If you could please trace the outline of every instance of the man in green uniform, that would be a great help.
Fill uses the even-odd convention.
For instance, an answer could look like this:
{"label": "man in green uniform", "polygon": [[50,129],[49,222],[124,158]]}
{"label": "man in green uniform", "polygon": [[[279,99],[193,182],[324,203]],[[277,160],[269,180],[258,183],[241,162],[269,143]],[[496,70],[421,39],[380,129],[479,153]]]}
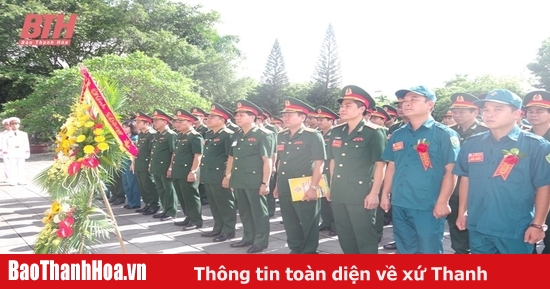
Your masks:
{"label": "man in green uniform", "polygon": [[153,218],[159,218],[163,221],[169,220],[173,220],[176,215],[176,210],[177,206],[174,198],[175,192],[172,180],[170,176],[169,168],[171,164],[172,156],[174,149],[175,140],[177,134],[168,127],[168,125],[172,120],[170,116],[158,109],[153,111],[153,125],[157,133],[153,140],[153,146],[151,152],[151,159],[149,169],[150,173],[152,174],[159,194],[159,198],[163,208],[162,212],[153,215]]}
{"label": "man in green uniform", "polygon": [[313,129],[318,129],[318,127],[317,112],[314,110],[310,110],[307,116],[306,122],[306,126]]}
{"label": "man in green uniform", "polygon": [[[261,127],[265,128],[273,132],[274,142],[276,145],[277,141],[278,131],[274,126],[269,123],[271,114],[267,109],[261,108],[262,113],[258,117],[257,125]],[[273,168],[269,184],[270,184],[270,192],[274,192],[273,191],[276,185],[277,170],[276,169],[277,151],[275,150],[272,157]],[[270,217],[274,216],[276,208],[276,202],[274,197],[272,193],[271,193],[266,196],[267,200],[268,209],[268,213]]]}
{"label": "man in green uniform", "polygon": [[177,197],[189,221],[184,226],[184,230],[188,230],[201,228],[203,224],[201,203],[198,189],[199,181],[198,177],[201,160],[203,152],[203,139],[200,133],[193,129],[193,123],[197,120],[195,116],[183,109],[178,109],[173,119],[174,127],[179,133],[176,138],[174,152],[172,156],[172,162],[168,172],[172,177]]}
{"label": "man in green uniform", "polygon": [[328,198],[332,205],[339,242],[344,254],[356,254],[360,253],[377,254],[378,250],[379,234],[377,224],[377,217],[380,189],[383,179],[385,163],[381,158],[386,139],[380,127],[364,120],[363,116],[375,107],[375,102],[369,94],[358,86],[350,85],[342,88],[341,97],[338,101],[341,105],[339,113],[342,120],[347,123],[333,127],[330,144],[327,150],[330,161],[331,189]]}
{"label": "man in green uniform", "polygon": [[[550,141],[550,92],[544,91],[532,91],[525,96],[523,100],[523,105],[526,109],[526,118],[532,126],[530,132],[540,136],[549,141]],[[544,245],[544,249],[542,250],[542,254],[550,254],[550,233],[547,231],[543,241]],[[550,225],[550,213],[546,219],[545,225]],[[537,253],[536,245],[533,253]]]}
{"label": "man in green uniform", "polygon": [[450,127],[451,126],[456,125],[456,123],[453,117],[453,114],[451,110],[447,110],[447,111],[443,117],[441,123],[442,123]]}
{"label": "man in green uniform", "polygon": [[[206,112],[202,109],[198,107],[192,107],[190,111],[191,111],[192,115],[197,119],[194,123],[194,128],[203,138],[204,139],[205,134],[208,129],[208,128],[205,124],[205,119],[207,116]],[[206,205],[209,203],[208,201],[203,183],[199,183],[199,191],[201,203],[202,205]]]}
{"label": "man in green uniform", "polygon": [[[314,109],[300,100],[292,98],[285,98],[285,106],[282,114],[286,129],[279,133],[277,148],[279,157],[278,164],[278,177],[277,184],[273,193],[279,200],[282,215],[287,238],[287,242],[292,254],[315,254],[319,243],[319,234],[318,227],[320,216],[320,198],[318,198],[319,184],[322,177],[323,165],[326,158],[324,144],[320,132],[315,129],[305,127],[304,123],[308,113]],[[303,197],[298,200],[293,200],[289,179],[311,176],[309,188],[304,188]]]}
{"label": "man in green uniform", "polygon": [[[235,234],[236,220],[236,210],[234,193],[228,188],[227,179],[225,175],[228,157],[231,149],[232,138],[233,132],[225,126],[226,121],[231,118],[231,113],[221,105],[217,104],[213,104],[209,113],[208,120],[210,129],[205,133],[205,146],[204,153],[201,164],[201,182],[204,183],[207,196],[210,201],[209,204],[214,221],[213,231],[205,232],[200,236],[207,237],[214,237],[213,242],[219,242],[234,238]],[[225,188],[221,185],[224,181],[227,183]]]}
{"label": "man in green uniform", "polygon": [[383,105],[382,107],[390,117],[390,118],[385,124],[386,127],[389,128],[396,123],[398,116],[397,109],[394,107],[390,105]]}
{"label": "man in green uniform", "polygon": [[276,128],[278,132],[282,130],[284,127],[283,122],[281,118],[276,116],[272,116],[271,119],[271,124],[276,127]]}
{"label": "man in green uniform", "polygon": [[157,190],[153,181],[153,177],[149,171],[149,166],[153,141],[156,133],[150,126],[153,121],[150,116],[142,112],[138,112],[135,117],[136,123],[136,128],[139,130],[137,147],[138,149],[138,154],[136,157],[132,168],[136,175],[140,189],[142,199],[145,204],[144,208],[137,209],[136,212],[144,213],[142,215],[151,215],[157,213],[159,209],[159,198]]}
{"label": "man in green uniform", "polygon": [[[479,108],[472,103],[478,100],[478,98],[470,94],[464,93],[456,93],[451,96],[452,104],[450,108],[453,118],[456,124],[449,127],[458,133],[461,143],[470,136],[481,132],[488,131],[487,127],[476,119],[479,114]],[[459,230],[456,224],[458,214],[459,202],[458,193],[459,189],[460,177],[459,177],[455,188],[449,200],[449,205],[451,209],[451,213],[447,217],[447,221],[449,228],[452,249],[458,254],[467,254],[470,252],[468,230]]]}
{"label": "man in green uniform", "polygon": [[[330,143],[330,139],[334,122],[338,117],[336,113],[324,106],[321,106],[316,109],[319,127],[321,133],[325,144],[325,150],[328,150],[328,146]],[[336,236],[337,234],[336,228],[334,220],[334,216],[332,211],[331,204],[326,198],[327,197],[322,197],[321,202],[321,217],[322,221],[319,227],[319,231],[329,230],[329,236]],[[330,161],[326,158],[324,165],[323,174],[326,175],[328,181],[331,179],[330,174]]]}
{"label": "man in green uniform", "polygon": [[375,108],[372,113],[370,119],[371,123],[375,124],[381,127],[385,135],[387,138],[388,130],[385,125],[386,122],[391,118],[389,114],[381,107],[375,107]]}
{"label": "man in green uniform", "polygon": [[235,119],[241,130],[234,134],[226,175],[229,179],[229,186],[234,189],[238,204],[239,215],[243,224],[243,237],[241,241],[231,244],[231,247],[246,247],[252,245],[246,252],[255,253],[263,251],[268,247],[270,227],[266,196],[269,192],[269,181],[272,169],[272,157],[274,146],[272,132],[256,125],[255,121],[261,110],[258,106],[247,100],[239,100],[237,104]]}

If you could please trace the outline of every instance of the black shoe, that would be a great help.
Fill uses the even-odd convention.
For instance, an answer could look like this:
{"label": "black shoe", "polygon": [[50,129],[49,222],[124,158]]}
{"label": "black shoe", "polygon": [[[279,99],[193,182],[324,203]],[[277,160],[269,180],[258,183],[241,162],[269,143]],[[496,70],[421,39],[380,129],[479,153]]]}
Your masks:
{"label": "black shoe", "polygon": [[153,215],[157,213],[158,212],[158,208],[149,208],[148,210],[143,213],[143,215]]}
{"label": "black shoe", "polygon": [[144,207],[136,210],[135,212],[142,213],[147,212],[150,208],[150,206],[146,205]]}
{"label": "black shoe", "polygon": [[234,243],[230,244],[230,247],[238,248],[241,247],[247,247],[252,245],[254,243],[250,242],[241,241]]}
{"label": "black shoe", "polygon": [[141,207],[139,206],[129,206],[125,209],[138,209]]}
{"label": "black shoe", "polygon": [[190,219],[188,218],[186,218],[182,221],[180,221],[173,223],[177,226],[186,226],[190,224]]}
{"label": "black shoe", "polygon": [[165,216],[160,219],[162,221],[167,221],[172,220],[175,218],[171,216]]}
{"label": "black shoe", "polygon": [[330,230],[329,235],[330,236],[337,236],[337,231],[335,230]]}
{"label": "black shoe", "polygon": [[123,204],[125,203],[125,199],[116,199],[112,204],[116,206],[117,205]]}
{"label": "black shoe", "polygon": [[266,249],[268,247],[266,246],[258,246],[254,245],[248,249],[247,252],[248,253],[257,253],[262,251]]}
{"label": "black shoe", "polygon": [[221,234],[221,232],[219,231],[212,231],[208,232],[204,232],[200,235],[203,237],[215,237]]}
{"label": "black shoe", "polygon": [[124,209],[128,209],[131,207],[127,204],[123,206]]}
{"label": "black shoe", "polygon": [[202,224],[198,225],[195,225],[191,223],[187,224],[189,225],[183,227],[183,230],[186,231],[191,230],[198,229],[202,228]]}
{"label": "black shoe", "polygon": [[235,237],[235,233],[227,234],[223,233],[213,239],[213,242],[220,242],[224,241],[229,240]]}
{"label": "black shoe", "polygon": [[161,218],[165,217],[165,213],[163,212],[159,212],[161,213],[154,214],[153,217],[154,218]]}
{"label": "black shoe", "polygon": [[397,249],[396,244],[395,242],[391,242],[383,246],[384,249],[389,250],[395,250]]}

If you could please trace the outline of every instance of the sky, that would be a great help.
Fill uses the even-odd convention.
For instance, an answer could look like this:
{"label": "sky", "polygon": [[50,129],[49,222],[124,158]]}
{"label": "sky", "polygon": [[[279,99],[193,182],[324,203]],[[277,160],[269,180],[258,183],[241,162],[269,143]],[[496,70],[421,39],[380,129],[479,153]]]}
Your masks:
{"label": "sky", "polygon": [[525,65],[535,60],[536,54],[544,39],[550,37],[550,31],[546,15],[550,8],[550,1],[533,0],[511,1],[477,0],[446,1],[426,0],[386,0],[382,1],[338,0],[185,0],[190,5],[201,4],[204,11],[214,10],[221,14],[221,23],[216,26],[220,34],[238,36],[240,40],[237,45],[246,57],[240,75],[260,79],[275,39],[279,40],[286,67],[287,74],[291,82],[305,82],[311,80],[328,24],[332,23],[335,33],[341,65],[342,85],[354,84],[360,86],[373,95],[379,94],[392,95],[396,90],[422,84],[434,88],[443,86],[445,81],[452,79],[457,74],[466,74],[473,77],[487,74],[516,77],[527,80],[532,77]]}

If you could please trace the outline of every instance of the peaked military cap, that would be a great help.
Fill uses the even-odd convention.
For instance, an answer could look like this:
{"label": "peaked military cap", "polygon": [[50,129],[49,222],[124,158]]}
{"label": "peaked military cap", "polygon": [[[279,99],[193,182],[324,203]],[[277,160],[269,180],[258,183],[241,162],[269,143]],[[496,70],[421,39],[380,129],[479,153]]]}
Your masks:
{"label": "peaked military cap", "polygon": [[273,116],[271,117],[271,121],[272,123],[277,122],[281,122],[279,123],[283,124],[283,120],[279,117],[277,116]]}
{"label": "peaked military cap", "polygon": [[216,115],[221,117],[227,120],[231,119],[231,112],[221,105],[216,103],[213,103],[210,110],[209,115]]}
{"label": "peaked military cap", "polygon": [[375,108],[371,116],[375,116],[383,118],[385,122],[391,118],[389,114],[381,107],[375,107]]}
{"label": "peaked military cap", "polygon": [[186,120],[192,122],[194,122],[198,120],[198,118],[191,113],[183,109],[177,109],[174,117],[172,118],[175,120]]}
{"label": "peaked military cap", "polygon": [[262,121],[264,121],[267,117],[267,115],[266,114],[262,108],[258,108],[260,109],[260,111],[257,117]]}
{"label": "peaked military cap", "polygon": [[364,104],[367,109],[371,113],[375,106],[375,101],[366,91],[359,87],[354,85],[346,85],[341,91],[341,98],[336,101],[341,104],[345,100],[351,100],[358,101]]}
{"label": "peaked military cap", "polygon": [[550,92],[539,90],[538,91],[534,91],[530,92],[524,97],[523,102],[523,106],[526,107],[531,107],[536,106],[546,108],[550,108]]}
{"label": "peaked military cap", "polygon": [[386,104],[382,106],[383,108],[387,113],[390,117],[398,117],[397,110],[395,107]]}
{"label": "peaked military cap", "polygon": [[152,123],[152,117],[142,112],[137,112],[135,116],[135,119],[138,120],[146,121],[147,122]]}
{"label": "peaked military cap", "polygon": [[456,93],[452,95],[451,96],[451,100],[452,104],[450,108],[477,108],[477,106],[473,104],[475,101],[479,100],[478,98],[470,94],[466,93]]}
{"label": "peaked military cap", "polygon": [[205,117],[207,114],[204,110],[198,107],[192,107],[190,110],[191,114],[196,115],[198,115],[202,117]]}
{"label": "peaked military cap", "polygon": [[324,106],[319,106],[317,109],[317,117],[322,118],[326,118],[334,120],[338,118],[338,115],[334,112],[328,108]]}
{"label": "peaked military cap", "polygon": [[262,111],[264,116],[265,116],[266,120],[267,118],[271,118],[272,116],[271,112],[268,112],[270,111],[264,108],[261,108]]}
{"label": "peaked military cap", "polygon": [[284,100],[284,108],[282,112],[282,113],[291,112],[299,112],[308,115],[313,111],[315,111],[315,109],[303,101],[295,98],[289,97],[285,97]]}
{"label": "peaked military cap", "polygon": [[261,114],[263,114],[262,110],[255,104],[247,100],[240,100],[238,101],[237,102],[237,110],[236,108],[235,112],[250,112],[256,116],[258,116]]}
{"label": "peaked military cap", "polygon": [[443,117],[446,117],[451,116],[452,118],[453,115],[451,110],[447,110],[447,111]]}
{"label": "peaked military cap", "polygon": [[435,102],[437,99],[435,93],[433,92],[425,86],[421,85],[419,85],[411,88],[409,89],[405,89],[399,90],[394,94],[399,98],[404,98],[407,93],[411,92],[425,97],[431,101]]}
{"label": "peaked military cap", "polygon": [[173,121],[171,120],[173,119],[164,112],[159,109],[155,109],[153,112],[152,120],[153,119],[162,119],[167,121],[169,122]]}
{"label": "peaked military cap", "polygon": [[484,99],[481,99],[474,102],[474,106],[475,105],[480,107],[483,106],[485,102],[492,102],[504,104],[511,105],[519,109],[523,108],[522,107],[522,100],[519,96],[512,92],[508,90],[504,89],[498,89],[492,91],[488,93]]}

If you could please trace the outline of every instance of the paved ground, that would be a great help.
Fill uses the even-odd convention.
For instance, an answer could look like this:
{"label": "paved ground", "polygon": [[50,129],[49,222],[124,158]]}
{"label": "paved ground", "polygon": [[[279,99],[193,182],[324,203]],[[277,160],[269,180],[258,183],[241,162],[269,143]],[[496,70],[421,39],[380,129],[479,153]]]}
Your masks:
{"label": "paved ground", "polygon": [[[144,216],[116,205],[113,209],[122,235],[127,253],[193,253],[202,254],[206,253],[217,254],[245,253],[246,249],[229,247],[230,241],[219,243],[210,242],[212,238],[205,238],[200,236],[201,232],[212,230],[213,220],[208,206],[203,206],[204,226],[199,230],[183,231],[171,222],[162,222],[149,216]],[[41,219],[44,211],[49,207],[51,203],[47,195],[30,183],[36,174],[52,164],[52,155],[44,154],[34,155],[27,161],[27,173],[28,185],[22,186],[9,186],[5,183],[0,183],[0,254],[6,254],[33,253],[32,246],[38,233],[42,227]],[[275,217],[271,219],[271,230],[269,247],[264,253],[284,254],[291,252],[286,245],[286,237],[278,207]],[[342,253],[338,243],[337,237],[329,237],[327,232],[320,232],[319,253]],[[95,247],[96,253],[123,253],[117,239],[114,235],[102,244]],[[384,228],[384,234],[378,252],[382,254],[391,254],[396,252],[385,250],[381,246],[392,240],[393,236],[391,225]],[[452,253],[448,232],[446,230],[444,242],[445,253]],[[242,237],[242,224],[237,222],[236,242]],[[0,168],[0,180],[4,178],[3,162]],[[181,212],[177,212],[181,218]]]}

